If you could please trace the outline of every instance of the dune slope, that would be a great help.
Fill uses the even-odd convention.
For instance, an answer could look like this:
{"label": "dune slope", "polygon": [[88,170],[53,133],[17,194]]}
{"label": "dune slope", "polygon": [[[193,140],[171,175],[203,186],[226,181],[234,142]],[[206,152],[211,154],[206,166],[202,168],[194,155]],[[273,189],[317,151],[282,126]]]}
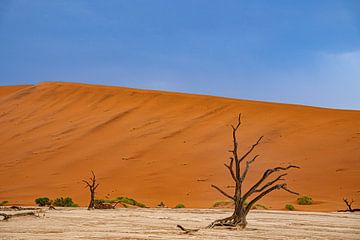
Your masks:
{"label": "dune slope", "polygon": [[[217,200],[224,198],[209,185],[216,184],[231,192],[231,178],[222,164],[228,161],[232,142],[230,124],[234,123],[239,112],[243,113],[243,123],[239,134],[240,150],[245,151],[261,135],[265,136],[255,153],[260,155],[249,174],[246,186],[254,182],[266,168],[292,163],[301,166],[301,170],[291,170],[287,178],[290,188],[301,193],[313,197],[315,204],[310,206],[295,206],[299,209],[327,211],[343,208],[342,197],[348,197],[360,201],[360,111],[350,111],[251,101],[206,96],[70,83],[42,83],[37,85],[20,87],[15,90],[0,90],[0,200],[5,199],[15,203],[30,204],[38,196],[69,196],[82,205],[87,204],[88,194],[81,180],[88,177],[92,169],[99,179],[98,197],[129,196],[153,206],[162,201],[170,207],[180,202],[189,207],[210,207]],[[286,203],[295,203],[296,196],[283,192],[278,192],[260,202],[275,209],[282,209]]]}

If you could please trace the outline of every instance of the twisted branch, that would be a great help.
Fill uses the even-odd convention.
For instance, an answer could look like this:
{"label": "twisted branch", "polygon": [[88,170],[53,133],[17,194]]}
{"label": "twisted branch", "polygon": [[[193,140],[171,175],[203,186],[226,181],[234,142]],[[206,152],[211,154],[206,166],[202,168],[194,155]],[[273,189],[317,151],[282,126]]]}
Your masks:
{"label": "twisted branch", "polygon": [[212,185],[210,186],[216,189],[225,196],[233,200],[234,202],[235,198],[231,196],[218,187],[214,185]]}
{"label": "twisted branch", "polygon": [[246,176],[251,164],[255,161],[258,156],[259,158],[259,155],[257,155],[253,157],[254,158],[246,162],[246,166],[244,171],[241,177],[240,181],[243,182]]}
{"label": "twisted branch", "polygon": [[286,167],[277,167],[269,169],[266,170],[261,178],[246,192],[243,197],[244,199],[245,200],[254,193],[263,182],[270,176],[274,173],[279,171],[283,171],[287,170],[291,168],[301,168],[299,167],[294,165],[290,165]]}
{"label": "twisted branch", "polygon": [[266,190],[262,192],[256,197],[251,201],[249,203],[246,207],[246,210],[244,211],[248,212],[254,204],[266,195],[275,190],[279,190],[282,189],[289,192],[293,194],[300,195],[297,193],[292,191],[287,188],[287,184],[285,183],[281,184],[278,184],[269,188]]}

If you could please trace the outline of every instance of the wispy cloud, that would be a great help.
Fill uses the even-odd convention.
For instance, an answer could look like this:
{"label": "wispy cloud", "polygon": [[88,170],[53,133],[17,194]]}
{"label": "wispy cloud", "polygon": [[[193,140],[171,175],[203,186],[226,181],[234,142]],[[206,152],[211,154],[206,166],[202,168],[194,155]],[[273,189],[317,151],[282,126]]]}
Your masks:
{"label": "wispy cloud", "polygon": [[321,52],[313,54],[313,58],[309,59],[310,64],[298,66],[292,69],[284,69],[282,73],[270,75],[268,79],[279,79],[279,85],[277,89],[279,95],[285,99],[289,99],[293,102],[308,105],[314,105],[326,107],[352,109],[360,109],[360,49],[348,52],[328,53]]}
{"label": "wispy cloud", "polygon": [[338,53],[325,53],[321,54],[321,63],[323,68],[321,70],[330,74],[334,78],[340,79],[345,77],[347,79],[359,79],[358,83],[360,83],[360,49],[355,51]]}

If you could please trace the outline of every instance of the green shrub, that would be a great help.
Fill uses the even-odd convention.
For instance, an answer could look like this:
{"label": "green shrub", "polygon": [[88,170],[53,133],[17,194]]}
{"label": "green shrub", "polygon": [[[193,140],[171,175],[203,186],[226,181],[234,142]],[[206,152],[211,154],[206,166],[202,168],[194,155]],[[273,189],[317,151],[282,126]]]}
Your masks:
{"label": "green shrub", "polygon": [[116,197],[117,201],[118,201],[122,203],[123,203],[135,206],[137,205],[137,201],[131,198],[125,197],[118,197],[117,199]]}
{"label": "green shrub", "polygon": [[177,208],[185,208],[185,205],[181,203],[179,203],[174,207]]}
{"label": "green shrub", "polygon": [[101,204],[106,203],[106,200],[102,199],[95,199],[94,202],[94,204]]}
{"label": "green shrub", "polygon": [[8,203],[10,203],[8,201],[4,200],[5,201],[0,201],[0,206],[3,206],[7,204]]}
{"label": "green shrub", "polygon": [[103,203],[110,203],[110,204],[118,202],[123,204],[124,207],[127,207],[127,205],[138,206],[136,207],[144,208],[148,207],[143,203],[137,201],[131,198],[125,197],[116,197],[118,198],[108,199],[98,199],[94,200]]}
{"label": "green shrub", "polygon": [[125,197],[119,197],[115,198],[115,201],[122,202],[120,203],[136,206],[141,208],[145,208],[147,207],[146,205],[131,198]]}
{"label": "green shrub", "polygon": [[61,197],[60,198],[56,198],[53,202],[54,207],[55,206],[62,207],[78,207],[78,205],[73,202],[72,198],[68,197],[65,198]]}
{"label": "green shrub", "polygon": [[312,198],[308,196],[303,196],[299,198],[298,197],[297,201],[299,205],[311,205],[312,203]]}
{"label": "green shrub", "polygon": [[223,201],[216,201],[213,205],[212,207],[215,208],[229,206],[231,204],[233,204],[233,201],[221,200]]}
{"label": "green shrub", "polygon": [[50,205],[51,202],[49,198],[47,197],[43,197],[35,199],[35,203],[40,206],[45,206]]}
{"label": "green shrub", "polygon": [[268,210],[268,207],[264,205],[260,204],[256,204],[253,208],[257,209],[260,208],[265,209],[263,210]]}
{"label": "green shrub", "polygon": [[285,208],[290,211],[294,211],[295,209],[295,207],[291,204],[287,204],[286,203]]}

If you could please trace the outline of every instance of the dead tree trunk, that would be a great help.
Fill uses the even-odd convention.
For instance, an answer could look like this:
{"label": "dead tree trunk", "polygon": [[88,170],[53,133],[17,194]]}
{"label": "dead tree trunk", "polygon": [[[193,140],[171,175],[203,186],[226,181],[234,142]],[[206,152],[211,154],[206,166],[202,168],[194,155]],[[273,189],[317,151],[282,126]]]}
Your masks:
{"label": "dead tree trunk", "polygon": [[[285,173],[281,174],[269,181],[268,178],[274,174],[283,171],[285,171],[291,168],[300,168],[297,166],[291,165],[284,167],[278,167],[267,169],[262,176],[251,188],[244,192],[243,193],[242,185],[247,175],[251,165],[260,155],[249,157],[252,152],[259,144],[263,137],[261,136],[256,143],[251,146],[247,152],[240,156],[239,156],[238,152],[237,131],[241,124],[241,114],[239,114],[238,121],[236,126],[231,125],[232,129],[233,149],[231,150],[232,156],[230,159],[229,164],[225,164],[225,166],[228,170],[235,184],[235,189],[233,195],[227,193],[215,185],[211,186],[233,201],[235,205],[233,214],[229,217],[215,221],[208,226],[209,229],[218,226],[224,226],[241,228],[245,228],[247,224],[246,217],[250,210],[254,205],[254,204],[266,195],[273,191],[282,189],[290,193],[298,195],[298,193],[294,192],[287,188],[287,183],[278,183],[282,181],[287,174]],[[241,166],[243,161],[245,165],[242,171]],[[245,163],[245,159],[249,159]],[[251,197],[253,199],[248,202]],[[253,197],[254,194],[258,196]]]}
{"label": "dead tree trunk", "polygon": [[15,217],[30,216],[36,216],[35,213],[36,212],[26,212],[22,213],[10,214],[0,213],[0,217],[1,216],[4,218],[0,221],[6,221],[11,218]]}
{"label": "dead tree trunk", "polygon": [[90,177],[90,182],[89,182],[85,180],[82,181],[86,184],[85,188],[89,188],[90,194],[90,202],[88,208],[88,210],[94,209],[95,207],[95,191],[99,185],[100,184],[96,183],[96,177],[93,171],[91,171],[92,175],[92,177]]}

